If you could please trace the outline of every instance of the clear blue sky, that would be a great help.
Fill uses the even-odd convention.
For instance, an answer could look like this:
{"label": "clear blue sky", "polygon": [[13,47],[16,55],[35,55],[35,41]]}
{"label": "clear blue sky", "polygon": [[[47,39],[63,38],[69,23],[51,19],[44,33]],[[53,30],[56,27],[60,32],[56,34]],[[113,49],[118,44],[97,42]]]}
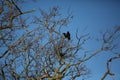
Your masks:
{"label": "clear blue sky", "polygon": [[[92,38],[99,37],[99,32],[101,31],[105,31],[106,29],[110,29],[114,27],[115,26],[120,25],[120,0],[38,0],[40,1],[36,3],[26,2],[28,3],[25,7],[24,5],[24,10],[33,9],[38,9],[39,7],[46,10],[53,6],[59,6],[61,9],[61,13],[66,14],[69,8],[73,13],[73,15],[74,17],[72,21],[68,26],[69,26],[69,30],[68,28],[66,28],[66,32],[68,29],[71,33],[72,37],[73,39],[75,35],[72,35],[76,30],[77,28],[81,34],[85,27],[87,27],[87,28],[86,32],[90,33],[91,36],[92,34]],[[101,77],[105,71],[106,70],[105,63],[108,58],[112,56],[111,53],[107,52],[104,52],[96,56],[88,62],[86,64],[91,70],[92,72],[91,77],[86,80],[100,80]],[[113,72],[115,72],[115,80],[120,80],[120,58],[119,60],[115,60],[112,64],[114,66],[111,66]],[[93,52],[95,48],[96,50],[96,46],[100,47],[99,46],[99,44],[93,42],[95,41],[93,40],[92,39],[90,44],[89,42],[87,46],[86,44],[86,48],[91,49]],[[108,77],[109,78],[105,80],[112,80],[112,79]],[[120,45],[119,43],[118,45]]]}

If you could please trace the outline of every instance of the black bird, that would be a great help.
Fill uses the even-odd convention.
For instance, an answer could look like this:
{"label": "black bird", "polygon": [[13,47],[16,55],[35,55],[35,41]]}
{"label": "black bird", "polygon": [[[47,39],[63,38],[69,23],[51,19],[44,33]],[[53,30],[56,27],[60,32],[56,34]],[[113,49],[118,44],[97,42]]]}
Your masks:
{"label": "black bird", "polygon": [[67,33],[63,33],[64,37],[68,39],[68,40],[72,39],[70,37],[70,34],[68,30]]}
{"label": "black bird", "polygon": [[65,56],[65,53],[60,53],[60,56],[63,57]]}

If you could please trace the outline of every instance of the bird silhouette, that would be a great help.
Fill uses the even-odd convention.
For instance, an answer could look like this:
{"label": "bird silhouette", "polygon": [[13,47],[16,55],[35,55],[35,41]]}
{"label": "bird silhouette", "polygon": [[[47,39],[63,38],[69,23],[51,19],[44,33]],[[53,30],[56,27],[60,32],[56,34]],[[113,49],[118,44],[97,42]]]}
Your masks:
{"label": "bird silhouette", "polygon": [[64,37],[68,39],[68,40],[72,39],[70,37],[70,34],[68,30],[67,33],[63,33]]}
{"label": "bird silhouette", "polygon": [[63,57],[65,56],[65,53],[60,53],[60,56]]}

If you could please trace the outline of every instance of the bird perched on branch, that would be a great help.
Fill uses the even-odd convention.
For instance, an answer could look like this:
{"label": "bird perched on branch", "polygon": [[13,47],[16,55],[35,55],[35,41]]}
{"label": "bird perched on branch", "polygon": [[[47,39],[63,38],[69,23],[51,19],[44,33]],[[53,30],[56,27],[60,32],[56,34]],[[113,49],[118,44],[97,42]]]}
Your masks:
{"label": "bird perched on branch", "polygon": [[60,53],[60,57],[64,57],[65,55],[65,53]]}
{"label": "bird perched on branch", "polygon": [[68,39],[68,40],[72,39],[70,37],[70,34],[68,30],[67,33],[63,33],[64,37]]}

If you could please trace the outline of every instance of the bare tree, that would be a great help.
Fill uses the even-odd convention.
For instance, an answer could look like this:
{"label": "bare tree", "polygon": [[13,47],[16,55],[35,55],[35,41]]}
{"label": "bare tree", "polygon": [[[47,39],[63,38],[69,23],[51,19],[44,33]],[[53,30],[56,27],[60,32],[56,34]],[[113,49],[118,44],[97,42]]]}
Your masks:
{"label": "bare tree", "polygon": [[[69,24],[73,17],[70,12],[66,17],[63,17],[60,13],[60,8],[56,6],[47,11],[40,9],[39,8],[40,13],[40,17],[36,16],[35,15],[30,23],[28,22],[29,18],[24,18],[25,15],[34,11],[35,10],[25,11],[24,13],[17,3],[20,1],[8,0],[3,0],[5,1],[1,1],[0,12],[0,50],[1,48],[0,55],[0,62],[1,60],[0,67],[0,78],[4,80],[9,79],[25,79],[30,80],[28,79],[39,80],[61,80],[67,77],[71,80],[75,80],[78,77],[86,76],[90,74],[90,70],[86,67],[84,63],[89,60],[96,55],[103,51],[109,50],[111,51],[115,48],[114,41],[114,36],[120,31],[120,27],[118,27],[111,33],[107,36],[106,35],[107,32],[102,35],[102,39],[101,40],[103,43],[101,47],[97,50],[94,51],[96,52],[89,53],[92,55],[87,55],[85,51],[83,46],[88,39],[90,39],[90,35],[89,34],[85,34],[79,35],[77,30],[75,34],[76,36],[76,43],[74,43],[72,38],[70,38],[70,32],[69,35],[69,39],[68,36],[66,40],[66,36],[63,35],[62,29]],[[103,77],[100,79],[103,80],[108,75],[112,75],[114,74],[110,72],[109,65],[110,62],[115,59],[120,58],[120,56],[116,56],[108,60],[107,65],[107,70]],[[83,51],[83,56],[79,56],[79,51]],[[32,29],[30,29],[31,25],[33,25]],[[21,35],[17,34],[21,33]],[[119,53],[116,55],[120,55]],[[27,24],[29,23],[30,25]]]}
{"label": "bare tree", "polygon": [[107,70],[106,71],[102,77],[101,80],[104,80],[108,75],[111,76],[112,79],[114,80],[114,78],[115,74],[111,72],[110,67],[111,65],[109,64],[113,62],[112,61],[116,59],[120,59],[120,52],[114,52],[114,48],[115,49],[120,46],[115,43],[115,42],[118,37],[119,40],[119,37],[120,33],[119,35],[120,30],[120,26],[118,26],[114,28],[115,29],[110,32],[109,30],[109,32],[105,32],[103,35],[102,39],[103,43],[102,46],[104,50],[109,50],[116,56],[114,56],[107,60],[106,65]]}

